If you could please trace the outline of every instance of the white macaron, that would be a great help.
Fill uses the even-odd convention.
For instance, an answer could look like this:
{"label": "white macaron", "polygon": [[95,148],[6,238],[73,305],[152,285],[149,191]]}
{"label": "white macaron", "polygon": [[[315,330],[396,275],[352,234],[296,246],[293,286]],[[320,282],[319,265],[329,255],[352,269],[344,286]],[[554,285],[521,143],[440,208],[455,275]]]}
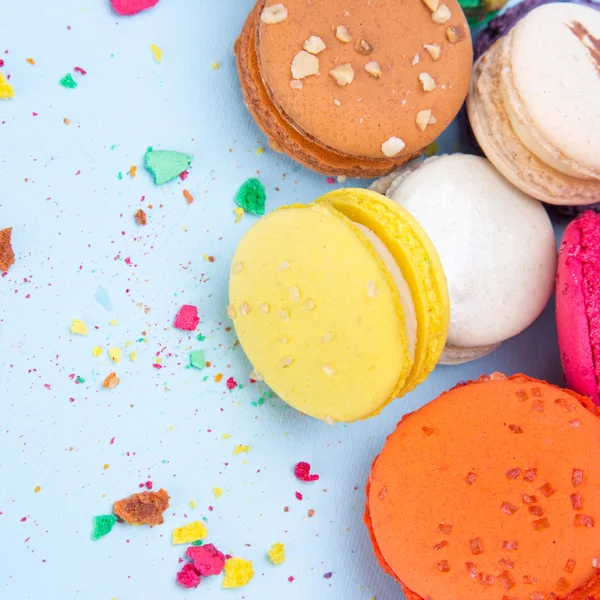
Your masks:
{"label": "white macaron", "polygon": [[452,154],[411,163],[399,173],[393,182],[381,180],[374,185],[412,214],[426,231],[439,254],[448,281],[451,315],[447,346],[441,361],[444,365],[465,362],[485,355],[532,324],[546,306],[552,294],[557,262],[556,241],[551,223],[542,204],[526,195],[511,184],[484,158],[461,154]]}

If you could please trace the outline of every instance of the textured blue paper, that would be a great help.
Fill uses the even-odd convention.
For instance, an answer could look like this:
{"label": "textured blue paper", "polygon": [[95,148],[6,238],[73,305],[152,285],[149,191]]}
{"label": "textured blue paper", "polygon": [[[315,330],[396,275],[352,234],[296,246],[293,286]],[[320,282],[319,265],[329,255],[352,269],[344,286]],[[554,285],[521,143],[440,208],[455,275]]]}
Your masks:
{"label": "textured blue paper", "polygon": [[[269,150],[256,154],[266,141],[245,111],[239,90],[232,47],[252,0],[162,0],[154,9],[128,19],[113,14],[107,0],[0,2],[0,54],[18,97],[0,104],[0,227],[12,226],[17,262],[0,282],[0,598],[111,600],[201,598],[357,600],[401,598],[399,588],[376,564],[362,520],[365,484],[371,462],[402,415],[422,405],[458,381],[496,370],[512,373],[520,371],[558,383],[562,382],[552,307],[529,330],[486,359],[460,367],[438,367],[425,384],[369,421],[332,427],[303,416],[266,394],[264,384],[248,384],[249,367],[226,318],[228,267],[234,248],[255,217],[247,215],[235,225],[234,194],[246,177],[259,176],[268,190],[268,211],[285,203],[308,202],[335,186]],[[256,576],[245,589],[221,591],[219,578],[206,579],[197,591],[178,588],[174,579],[186,546],[171,546],[172,528],[206,516],[211,541],[224,551],[253,560]],[[136,491],[147,479],[173,496],[162,527],[119,527],[99,542],[90,542],[91,516],[110,512],[113,502]],[[188,179],[157,187],[143,168],[143,155],[148,146],[191,153],[195,158]],[[171,327],[178,309],[184,302],[199,306],[204,342]],[[322,479],[309,485],[296,481],[291,469],[298,460],[308,460]],[[288,562],[273,568],[265,554],[275,541],[286,543]],[[186,368],[191,350],[203,348],[212,366],[202,371]],[[82,318],[91,330],[87,338],[69,334],[73,318]],[[123,347],[122,362],[113,366],[105,353],[108,345]],[[115,369],[122,383],[112,391],[102,389],[102,380]],[[131,216],[141,206],[148,212],[148,226],[140,229]],[[79,87],[68,91],[57,83],[69,71]],[[455,129],[444,136],[442,150],[455,151]],[[163,64],[154,63],[148,44],[163,48]],[[249,454],[232,455],[237,443],[252,446]],[[226,381],[230,376],[245,387],[228,391]],[[181,194],[185,187],[196,199],[189,206]],[[92,357],[92,346],[104,347],[101,358]],[[135,180],[126,174],[131,165],[139,166]],[[225,491],[219,500],[211,492],[217,485]],[[72,72],[75,65],[87,70],[87,76]],[[159,353],[162,369],[152,367]],[[126,356],[137,351],[135,363]]]}

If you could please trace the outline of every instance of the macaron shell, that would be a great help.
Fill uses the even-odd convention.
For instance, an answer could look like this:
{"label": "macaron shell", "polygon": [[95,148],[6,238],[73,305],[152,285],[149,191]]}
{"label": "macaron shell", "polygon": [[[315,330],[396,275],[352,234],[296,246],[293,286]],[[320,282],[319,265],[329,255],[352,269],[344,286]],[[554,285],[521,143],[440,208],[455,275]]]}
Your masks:
{"label": "macaron shell", "polygon": [[[285,401],[300,411],[320,419],[339,421],[352,421],[370,416],[397,395],[412,367],[400,298],[393,280],[363,234],[345,217],[329,206],[292,206],[275,211],[257,222],[242,239],[235,254],[230,282],[230,303],[235,309],[234,325],[241,344],[253,366],[273,390]],[[286,359],[292,359],[291,365],[285,366]],[[252,309],[245,311],[244,303]]]}
{"label": "macaron shell", "polygon": [[[554,592],[564,597],[596,577],[591,558],[598,555],[598,537],[594,528],[576,527],[574,519],[579,512],[596,517],[600,512],[600,472],[597,461],[600,421],[591,403],[573,393],[523,376],[514,376],[509,379],[472,383],[453,389],[405,418],[398,426],[375,461],[370,475],[365,519],[384,567],[419,598],[459,598],[463,600],[478,600],[482,597],[481,584],[470,578],[464,563],[474,562],[478,571],[496,576],[493,598],[509,595],[527,599],[531,591]],[[508,558],[516,563],[510,573],[515,582],[508,594],[497,577],[507,569],[497,561]],[[580,492],[584,507],[582,511],[573,510],[571,496]],[[574,468],[583,470],[583,483],[575,488],[572,480]],[[546,517],[550,527],[537,531],[533,521]],[[525,469],[538,469],[533,483],[524,480]],[[577,561],[572,575],[563,571],[568,558]],[[481,540],[483,553],[471,552],[471,540]],[[451,533],[443,535],[437,530],[440,523],[452,525]],[[518,542],[518,549],[511,551],[503,547],[504,540]],[[500,509],[505,501],[517,508],[513,515]],[[448,560],[449,572],[436,568],[436,561]],[[536,577],[537,586],[524,585],[524,575]],[[522,472],[512,479],[506,473],[518,467]],[[560,577],[566,578],[566,589],[558,589],[557,584]],[[523,493],[537,498],[530,504],[523,502]],[[514,433],[508,425],[521,426],[523,433]],[[465,480],[470,472],[477,476],[471,485]],[[444,548],[433,549],[442,539],[448,543]],[[549,482],[554,492],[544,487]]]}
{"label": "macaron shell", "polygon": [[262,80],[256,50],[259,17],[263,7],[263,2],[259,0],[245,22],[241,35],[236,41],[234,51],[236,56],[241,88],[246,106],[256,123],[267,137],[273,150],[279,152],[285,152],[305,167],[317,172],[329,175],[344,175],[363,178],[381,176],[418,155],[420,151],[412,155],[403,153],[394,159],[384,158],[373,159],[343,155],[326,148],[291,126],[272,101]]}
{"label": "macaron shell", "polygon": [[557,331],[562,363],[567,385],[578,392],[591,397],[596,404],[600,404],[598,385],[600,378],[600,309],[600,230],[600,216],[594,213],[588,213],[570,223],[566,228],[561,245],[556,284],[556,307]]}
{"label": "macaron shell", "polygon": [[570,205],[582,205],[596,203],[600,195],[600,181],[572,177],[549,167],[526,148],[516,135],[504,110],[501,99],[500,84],[504,46],[508,38],[504,37],[497,41],[475,64],[467,104],[469,120],[478,142],[486,156],[507,179],[527,194],[537,199],[551,204]]}
{"label": "macaron shell", "polygon": [[[275,25],[259,24],[258,55],[262,77],[273,102],[295,127],[324,146],[346,155],[383,159],[381,145],[393,135],[400,138],[407,144],[401,155],[407,156],[419,151],[439,136],[458,112],[467,94],[472,65],[472,47],[469,28],[461,8],[455,0],[445,1],[453,16],[446,24],[438,24],[433,21],[431,12],[421,0],[367,2],[363,0],[308,2],[304,0],[286,0],[284,4],[288,10],[288,19]],[[292,61],[310,35],[318,35],[328,47],[317,55],[320,63],[320,75],[305,77],[301,91],[290,87]],[[355,77],[351,84],[340,87],[328,73],[335,65],[351,63]],[[431,110],[438,122],[421,131],[416,124],[416,115],[421,110]],[[465,38],[453,45],[447,40],[446,31],[449,26],[460,27],[465,34]],[[438,84],[436,89],[425,93],[418,77],[424,72],[432,76]],[[370,61],[378,61],[384,74],[378,80],[367,73],[363,67]],[[350,43],[343,43],[336,38],[337,25],[347,26],[353,38]],[[365,39],[374,49],[367,57],[355,51],[355,41]],[[439,44],[442,48],[441,57],[436,62],[424,49],[422,44]],[[413,57],[419,54],[419,64],[412,65]],[[266,5],[276,4],[275,0],[269,0]]]}
{"label": "macaron shell", "polygon": [[375,233],[386,246],[398,264],[411,291],[417,318],[417,343],[412,371],[399,394],[406,394],[423,381],[435,367],[444,348],[448,329],[450,307],[446,279],[437,253],[426,233],[415,219],[398,205],[378,193],[361,189],[343,189],[333,191],[319,198],[316,203],[333,207],[351,220],[365,226]]}

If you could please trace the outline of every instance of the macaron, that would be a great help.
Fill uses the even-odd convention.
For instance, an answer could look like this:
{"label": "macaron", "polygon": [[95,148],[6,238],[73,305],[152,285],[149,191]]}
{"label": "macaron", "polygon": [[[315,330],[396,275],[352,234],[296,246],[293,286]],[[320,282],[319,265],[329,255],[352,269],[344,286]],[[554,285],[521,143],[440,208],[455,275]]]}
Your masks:
{"label": "macaron", "polygon": [[436,251],[419,224],[402,208],[381,195],[361,189],[341,189],[327,194],[310,205],[293,205],[276,210],[259,220],[243,237],[233,257],[230,279],[228,315],[233,321],[238,338],[253,368],[251,378],[264,381],[286,402],[303,413],[330,423],[362,419],[375,415],[392,400],[408,392],[425,379],[437,363],[445,344],[449,314],[449,303],[445,277]]}
{"label": "macaron", "polygon": [[556,243],[552,225],[541,203],[529,197],[510,183],[483,157],[454,153],[411,163],[394,176],[376,182],[375,186],[412,215],[428,234],[440,257],[448,283],[451,310],[450,323],[446,348],[440,360],[441,364],[456,364],[482,357],[495,349],[504,341],[522,332],[536,320],[551,298],[556,270]]}
{"label": "macaron", "polygon": [[472,70],[472,42],[467,22],[457,0],[409,0],[400,4],[394,1],[334,0],[311,2],[304,0],[259,0],[246,21],[235,47],[241,86],[246,106],[274,149],[284,152],[305,166],[320,173],[358,177],[380,176],[420,154],[452,121],[465,99]]}
{"label": "macaron", "polygon": [[554,3],[538,7],[517,23],[510,33],[496,42],[475,64],[467,105],[470,122],[477,140],[487,157],[506,178],[530,196],[552,204],[567,205],[592,204],[600,199],[600,17],[600,13],[585,6],[563,3]]}
{"label": "macaron", "polygon": [[600,516],[600,471],[596,452],[600,438],[600,411],[585,397],[523,375],[506,376],[497,373],[474,382],[464,382],[403,419],[388,438],[380,455],[375,460],[368,479],[365,519],[377,557],[383,568],[400,583],[408,600],[443,599],[479,600],[483,598],[537,600],[581,600],[600,597],[599,543],[595,525]]}
{"label": "macaron", "polygon": [[557,331],[563,369],[568,387],[591,398],[595,404],[600,404],[600,214],[589,211],[570,223],[565,230],[560,249],[556,282],[556,307]]}

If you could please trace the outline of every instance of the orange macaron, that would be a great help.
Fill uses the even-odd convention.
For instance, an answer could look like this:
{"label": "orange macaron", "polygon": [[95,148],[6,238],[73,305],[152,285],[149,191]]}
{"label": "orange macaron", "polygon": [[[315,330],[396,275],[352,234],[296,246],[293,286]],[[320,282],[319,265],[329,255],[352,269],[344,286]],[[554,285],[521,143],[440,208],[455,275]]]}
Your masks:
{"label": "orange macaron", "polygon": [[581,600],[600,597],[600,538],[595,524],[600,527],[600,470],[597,454],[600,444],[600,410],[583,396],[522,375],[507,377],[496,373],[474,382],[460,384],[402,420],[374,462],[367,487],[366,523],[378,558],[383,568],[400,582],[408,600],[446,599],[477,600],[483,598],[502,600]]}
{"label": "orange macaron", "polygon": [[259,0],[249,16],[235,47],[242,90],[248,109],[275,149],[281,150],[309,168],[325,174],[361,177],[382,175],[415,157],[445,129],[457,113],[467,94],[472,66],[472,45],[468,25],[457,0],[384,0],[373,2],[362,0],[323,0],[316,2],[301,0]]}

